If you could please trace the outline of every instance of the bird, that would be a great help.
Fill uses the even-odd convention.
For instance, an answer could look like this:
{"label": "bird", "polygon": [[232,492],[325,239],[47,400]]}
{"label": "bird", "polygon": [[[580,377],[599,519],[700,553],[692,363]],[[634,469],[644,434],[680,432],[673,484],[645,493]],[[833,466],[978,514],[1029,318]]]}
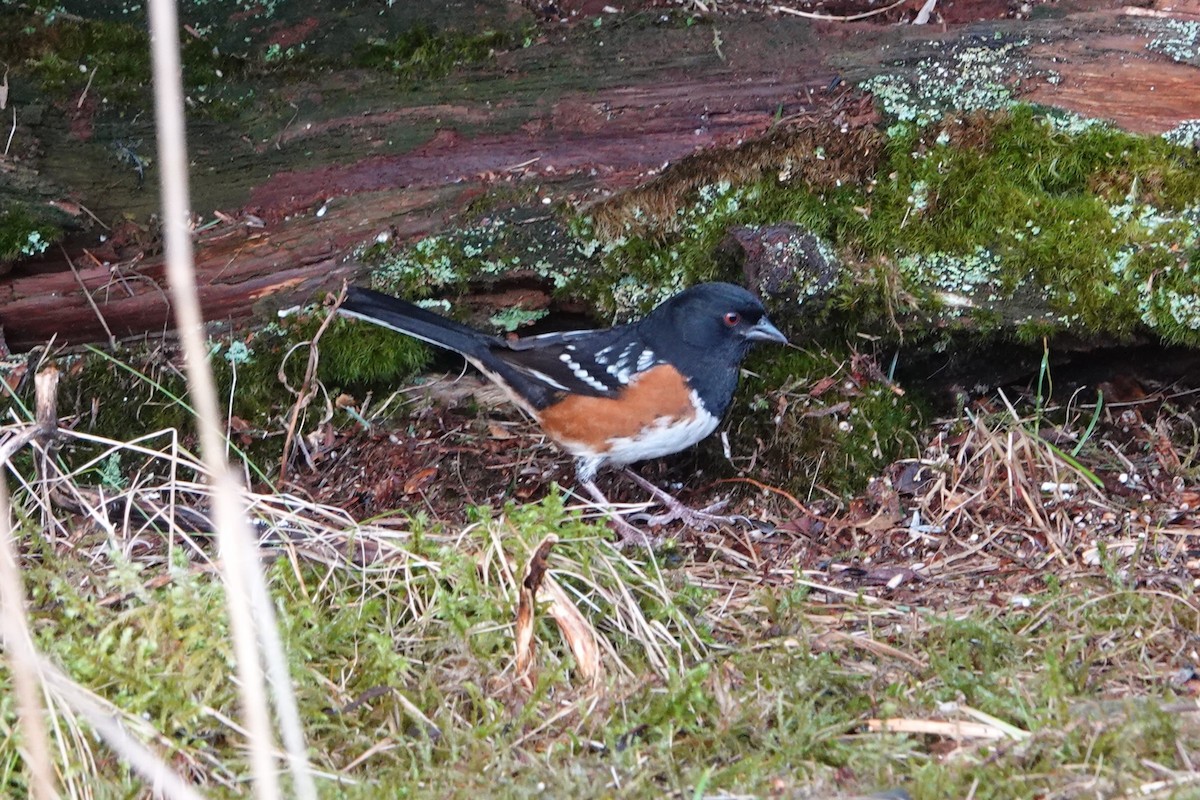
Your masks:
{"label": "bird", "polygon": [[[633,463],[678,453],[712,434],[732,404],[742,361],[757,342],[787,343],[786,337],[768,318],[762,302],[746,289],[730,283],[710,282],[695,285],[668,298],[639,320],[608,328],[556,332],[509,339],[491,335],[395,297],[366,288],[349,287],[338,311],[345,316],[365,320],[461,355],[529,415],[561,450],[574,457],[578,484],[603,508],[612,508],[594,482],[599,469],[606,466],[624,468],[628,476],[668,508],[670,513],[646,518],[653,526],[677,520],[700,522],[720,505],[693,511],[627,467]],[[650,541],[646,534],[614,513],[611,521],[624,541]]]}

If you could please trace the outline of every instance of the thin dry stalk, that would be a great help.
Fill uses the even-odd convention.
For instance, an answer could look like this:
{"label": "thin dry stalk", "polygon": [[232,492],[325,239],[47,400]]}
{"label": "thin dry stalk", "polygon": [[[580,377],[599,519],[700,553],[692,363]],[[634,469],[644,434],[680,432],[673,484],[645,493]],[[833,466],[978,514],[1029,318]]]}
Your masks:
{"label": "thin dry stalk", "polygon": [[55,798],[59,797],[54,778],[41,695],[41,678],[38,667],[39,656],[30,634],[25,591],[18,564],[18,555],[12,533],[10,501],[5,473],[8,460],[18,447],[37,438],[46,440],[54,436],[57,430],[56,397],[58,370],[51,366],[36,375],[36,422],[25,431],[6,440],[0,448],[0,635],[9,658],[17,701],[19,723],[24,739],[33,798]]}
{"label": "thin dry stalk", "polygon": [[90,290],[84,282],[77,268],[64,247],[60,243],[60,249],[71,270],[73,275],[89,305],[106,333],[110,347],[115,350],[117,346],[117,341],[95,301]]}
{"label": "thin dry stalk", "polygon": [[898,0],[886,6],[868,11],[849,15],[832,15],[805,11],[784,6],[774,5],[770,7],[772,11],[806,19],[835,22],[851,22],[882,14],[906,4],[910,0]]}
{"label": "thin dry stalk", "polygon": [[203,796],[181,777],[165,762],[128,731],[121,721],[123,715],[62,673],[51,663],[42,658],[38,666],[47,683],[63,702],[84,718],[95,731],[132,769],[146,780],[155,794],[174,800],[203,800]]}
{"label": "thin dry stalk", "polygon": [[41,679],[38,668],[38,655],[30,635],[24,588],[13,541],[7,482],[0,470],[0,633],[10,666],[16,696],[19,725],[24,743],[25,761],[29,765],[31,794],[34,800],[48,800],[59,797],[54,778],[41,695]]}
{"label": "thin dry stalk", "polygon": [[[148,8],[151,33],[166,265],[180,338],[185,353],[189,391],[196,409],[202,454],[214,480],[216,510],[229,611],[235,647],[243,712],[247,718],[256,794],[266,800],[281,797],[274,762],[271,723],[257,641],[274,639],[273,647],[282,648],[277,628],[267,626],[271,610],[253,607],[254,600],[269,597],[244,516],[240,487],[225,458],[215,382],[206,356],[188,220],[189,192],[177,9],[173,0],[151,0]],[[292,750],[291,743],[304,740],[302,730],[285,735],[296,794],[304,800],[315,800],[317,794],[304,749]],[[277,709],[289,705],[286,721],[300,718],[289,680],[272,682]]]}
{"label": "thin dry stalk", "polygon": [[[98,570],[105,569],[112,549],[132,552],[132,545],[143,538],[153,543],[164,540],[189,542],[195,556],[207,560],[206,549],[189,537],[214,531],[211,516],[217,490],[205,466],[180,446],[179,438],[161,430],[125,443],[61,427],[54,435],[69,451],[76,445],[100,451],[78,465],[66,467],[60,459],[47,459],[36,484],[14,469],[11,473],[20,482],[26,502],[41,503],[45,494],[45,513],[60,518],[64,509],[91,521],[105,536],[90,553]],[[301,498],[280,494],[249,494],[248,510],[260,532],[262,547],[277,547],[295,563],[299,557],[330,565],[327,580],[349,572],[360,576],[365,588],[370,579],[395,576],[412,585],[424,580],[423,573],[439,571],[440,565],[409,551],[410,533],[382,527],[362,528],[340,508],[315,504]],[[60,705],[59,714],[51,718],[63,763],[84,763],[84,777],[99,770],[91,750],[91,737],[70,715],[70,708]],[[89,473],[114,455],[121,457],[134,476],[125,490],[106,492],[88,487]],[[12,425],[0,428],[0,448],[7,457],[37,439],[40,426]],[[206,756],[179,751],[177,758],[192,759],[195,771],[204,773],[208,781],[232,785],[221,764],[202,764],[193,760]],[[418,592],[407,592],[405,602],[418,622],[426,612],[430,598]],[[65,778],[70,796],[90,797],[93,790],[72,771]],[[156,573],[144,584],[147,590],[161,586],[169,576]],[[163,561],[161,551],[152,546],[139,558]],[[100,605],[123,601],[123,595],[99,599]],[[372,580],[377,591],[385,591],[384,584],[395,582]],[[77,541],[72,546],[84,557],[88,555]],[[242,561],[260,557],[256,550]],[[279,673],[287,679],[286,670],[280,665]],[[237,733],[245,730],[231,723]]]}
{"label": "thin dry stalk", "polygon": [[[699,634],[686,619],[677,619],[680,629],[673,632],[658,622],[652,622],[645,617],[634,591],[652,594],[657,603],[667,606],[673,605],[670,592],[661,580],[651,552],[646,553],[654,578],[638,563],[610,544],[596,543],[600,549],[593,562],[593,568],[607,576],[589,577],[578,566],[556,556],[553,573],[571,579],[562,583],[565,592],[573,596],[575,605],[599,611],[606,607],[611,617],[606,621],[625,637],[638,642],[655,672],[664,676],[682,667],[684,647],[693,656],[699,656],[705,649]],[[634,673],[619,656],[608,637],[600,636],[599,644],[623,673],[631,677]],[[635,576],[634,582],[622,579],[621,568]]]}
{"label": "thin dry stalk", "polygon": [[[328,312],[308,346],[309,351],[305,374],[289,416],[280,467],[279,485],[286,485],[295,437],[301,413],[311,401],[315,391],[314,387],[319,360],[319,341],[337,315],[337,310],[344,301],[347,289],[344,283],[334,304]],[[284,372],[281,365],[279,379],[286,385]]]}

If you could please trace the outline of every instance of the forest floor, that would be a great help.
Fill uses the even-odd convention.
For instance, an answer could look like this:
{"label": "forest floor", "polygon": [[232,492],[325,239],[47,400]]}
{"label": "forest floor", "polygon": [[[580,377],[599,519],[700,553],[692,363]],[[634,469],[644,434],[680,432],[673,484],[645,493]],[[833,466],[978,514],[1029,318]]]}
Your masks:
{"label": "forest floor", "polygon": [[[890,353],[863,336],[859,353],[800,384],[745,383],[731,419],[698,449],[638,467],[694,507],[725,499],[747,522],[706,531],[668,527],[656,548],[619,548],[600,510],[576,497],[570,461],[473,375],[428,371],[390,396],[318,396],[303,414],[285,405],[252,420],[230,413],[229,453],[242,472],[321,797],[916,798],[1156,798],[1200,796],[1200,388],[1191,351],[1120,349],[1066,375],[1052,354],[1014,382],[936,399],[895,460],[857,478],[861,491],[834,492],[825,476],[841,454],[831,446],[799,475],[767,456],[785,446],[776,430],[739,424],[747,408],[815,426],[871,386],[899,399],[904,384],[879,380]],[[152,355],[64,354],[59,428],[33,436],[30,381],[50,361],[43,353],[0,362],[7,406],[0,433],[35,644],[113,718],[210,797],[248,797],[249,766],[209,489],[187,424],[157,424],[160,412],[182,408],[177,353],[156,339]],[[338,162],[338,148],[390,148],[381,118],[330,143],[323,128],[291,127],[287,102],[261,158],[261,185],[212,183],[238,202],[199,239],[209,287],[254,299],[312,276],[280,271],[271,247],[329,236],[304,267],[328,284],[345,278],[344,247],[388,223],[401,239],[427,234],[479,197],[476,185],[528,179],[542,186],[607,165],[581,193],[629,187],[693,148],[672,122],[660,137],[636,140],[665,115],[649,92],[597,126],[597,106],[568,98],[508,133],[480,133],[459,106],[424,105],[411,126],[428,140],[362,160]],[[153,797],[153,791],[98,739],[57,685],[47,689],[58,783],[68,797]],[[53,252],[0,282],[1,316],[20,305],[19,342],[32,347],[45,314],[60,308],[68,334],[97,339],[94,308],[61,293],[78,279]],[[723,109],[752,94],[756,106],[684,132],[715,145],[770,126],[778,77],[796,68],[806,42],[788,40],[761,82],[710,81]],[[669,25],[659,38],[688,43],[671,75],[748,52],[781,22],[774,17],[742,34]],[[805,75],[782,90],[799,106],[874,126],[868,103],[830,88],[833,72]],[[157,243],[140,222],[107,243],[140,293],[157,296]],[[954,26],[1062,12],[1060,3],[938,2],[938,21]],[[0,796],[29,796],[11,691],[3,693]],[[258,386],[228,349],[213,351],[230,409]],[[564,31],[609,25],[604,2],[554,3]],[[601,486],[626,511],[645,499],[626,479],[604,474]],[[113,289],[113,317],[124,299],[110,264],[78,273]],[[291,141],[322,164],[273,170]],[[886,23],[910,22],[923,4],[910,1],[877,16]],[[271,448],[298,433],[286,480]],[[637,66],[653,89],[661,53],[645,51]],[[295,397],[295,361],[267,370]],[[387,199],[371,191],[400,174],[415,182]],[[846,1],[813,10],[842,16],[880,4]],[[162,323],[142,306],[121,335]],[[114,416],[136,430],[120,437],[96,433]],[[830,23],[821,42],[864,40]],[[760,12],[763,3],[721,3],[725,14]],[[330,228],[319,230],[315,209],[333,197]],[[262,257],[251,278],[235,274],[251,251]],[[502,71],[538,54],[516,51],[502,55]],[[542,148],[541,165],[524,165],[529,147]],[[600,49],[601,35],[571,41]]]}
{"label": "forest floor", "polygon": [[[1156,382],[1132,370],[1103,383],[1100,402],[1017,388],[930,422],[913,453],[879,472],[860,495],[846,499],[825,494],[817,476],[801,498],[760,481],[754,443],[734,440],[726,469],[716,445],[641,470],[697,506],[725,497],[753,522],[711,530],[661,530],[666,543],[654,549],[619,549],[598,510],[572,496],[569,464],[530,426],[468,376],[438,375],[392,399],[408,407],[361,423],[326,424],[310,435],[286,492],[253,479],[252,510],[262,541],[283,638],[324,797],[508,797],[1185,797],[1200,779],[1194,767],[1199,662],[1200,460],[1199,386]],[[200,468],[170,430],[123,443],[63,428],[51,463],[18,458],[16,495],[38,646],[111,705],[113,713],[217,797],[242,795],[234,686],[218,678],[232,653],[212,548],[203,520],[210,490],[191,478]],[[138,782],[68,721],[61,735],[68,786],[84,797],[97,785],[134,792]],[[609,492],[632,508],[642,498],[611,476]],[[537,594],[532,617],[521,618],[523,586]],[[22,787],[14,752],[9,751],[9,787]]]}

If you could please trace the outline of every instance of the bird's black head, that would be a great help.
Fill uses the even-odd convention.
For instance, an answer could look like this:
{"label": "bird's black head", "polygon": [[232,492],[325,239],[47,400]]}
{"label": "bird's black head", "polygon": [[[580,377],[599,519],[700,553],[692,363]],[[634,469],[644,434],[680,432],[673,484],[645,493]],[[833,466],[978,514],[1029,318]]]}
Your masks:
{"label": "bird's black head", "polygon": [[727,283],[712,282],[694,286],[668,299],[648,315],[642,326],[654,331],[651,338],[657,343],[673,337],[686,349],[709,354],[713,357],[741,361],[755,341],[787,342],[785,336],[767,319],[765,309],[757,297],[741,287]]}
{"label": "bird's black head", "polygon": [[694,286],[667,300],[651,312],[638,326],[643,338],[651,344],[657,354],[681,370],[700,394],[710,412],[720,416],[728,406],[737,382],[738,366],[756,341],[786,343],[786,338],[768,319],[762,303],[747,290],[733,284],[713,282]]}

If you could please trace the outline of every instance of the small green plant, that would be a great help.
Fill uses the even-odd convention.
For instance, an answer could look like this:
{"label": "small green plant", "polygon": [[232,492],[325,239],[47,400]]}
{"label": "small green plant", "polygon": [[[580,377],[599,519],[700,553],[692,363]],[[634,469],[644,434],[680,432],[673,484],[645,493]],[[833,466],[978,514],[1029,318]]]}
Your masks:
{"label": "small green plant", "polygon": [[114,452],[104,461],[100,471],[100,476],[101,484],[105,487],[114,490],[120,490],[126,488],[127,482],[121,470],[121,458],[119,452]]}
{"label": "small green plant", "polygon": [[456,66],[483,62],[489,59],[499,50],[513,48],[523,41],[523,36],[500,31],[485,31],[473,34],[436,31],[426,27],[413,27],[393,38],[371,40],[357,46],[354,55],[354,62],[362,66],[385,69],[406,80],[429,80],[444,77]]}
{"label": "small green plant", "polygon": [[23,258],[33,257],[41,255],[53,244],[60,240],[63,235],[62,229],[47,219],[38,218],[20,203],[0,210],[0,265]]}
{"label": "small green plant", "polygon": [[1034,429],[1037,430],[1040,424],[1048,397],[1053,393],[1053,382],[1050,372],[1050,351],[1047,339],[1043,338],[1043,350],[1037,377],[1034,411]]}

